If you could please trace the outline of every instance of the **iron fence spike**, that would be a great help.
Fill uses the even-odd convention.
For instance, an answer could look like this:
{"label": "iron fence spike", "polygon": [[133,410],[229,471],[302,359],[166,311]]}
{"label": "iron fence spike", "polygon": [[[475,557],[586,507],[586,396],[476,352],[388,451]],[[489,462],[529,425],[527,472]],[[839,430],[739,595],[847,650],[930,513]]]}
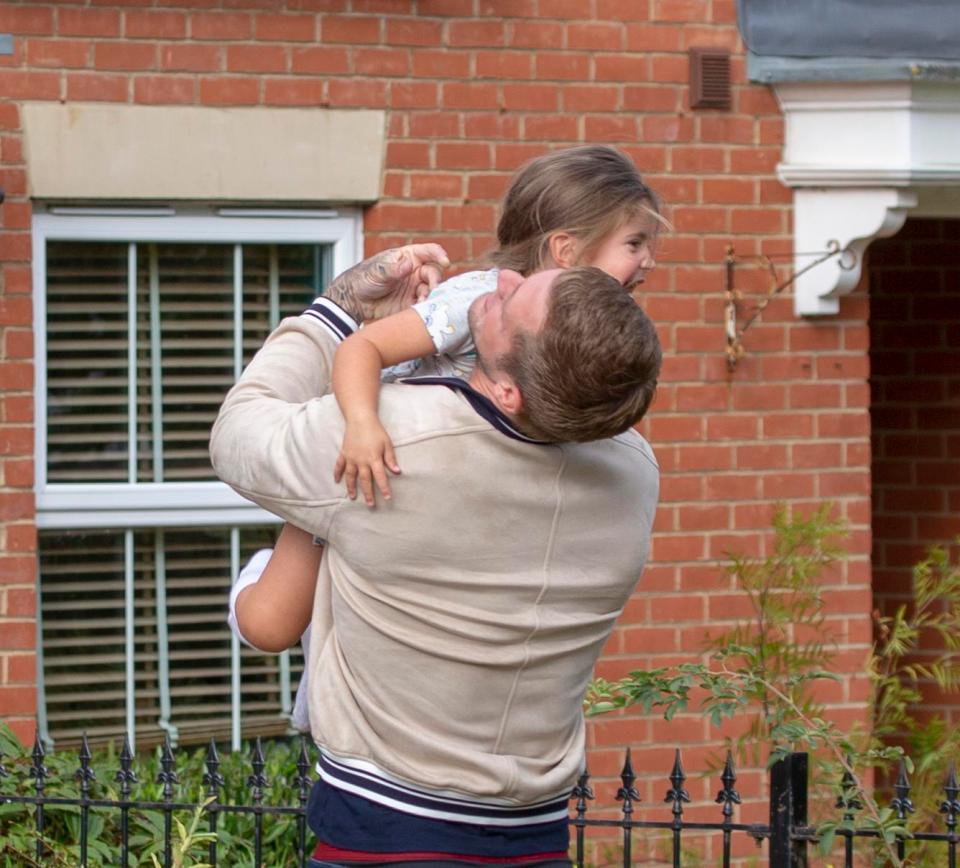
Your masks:
{"label": "iron fence spike", "polygon": [[92,754],[89,747],[88,738],[85,731],[82,735],[81,745],[79,755],[80,766],[75,775],[75,779],[80,783],[80,790],[83,797],[89,796],[90,785],[92,781],[96,780],[96,776],[94,771],[90,764],[92,759]]}
{"label": "iron fence spike", "polygon": [[906,764],[906,760],[901,758],[899,765],[898,775],[894,786],[895,796],[891,801],[890,805],[892,809],[896,811],[898,819],[905,820],[908,813],[914,813],[915,807],[909,796],[911,788],[907,772]]}
{"label": "iron fence spike", "polygon": [[690,796],[683,786],[686,776],[683,770],[681,759],[680,750],[676,748],[674,764],[669,779],[672,785],[671,789],[666,794],[664,801],[673,803],[672,810],[675,817],[679,817],[683,812],[683,802],[690,803]]}
{"label": "iron fence spike", "polygon": [[218,753],[216,749],[215,740],[211,737],[207,749],[206,757],[205,761],[206,771],[202,777],[202,783],[207,786],[207,791],[206,795],[213,798],[217,798],[219,794],[219,788],[225,785],[225,779],[219,772],[220,761]]}
{"label": "iron fence spike", "polygon": [[298,786],[300,801],[305,801],[308,795],[308,791],[313,782],[309,774],[310,768],[310,762],[308,757],[305,737],[301,735],[300,740],[300,749],[296,765],[297,770],[297,774],[294,779],[294,783]]}
{"label": "iron fence spike", "polygon": [[716,797],[715,802],[722,805],[722,814],[727,819],[733,816],[733,805],[742,804],[740,795],[734,788],[737,778],[733,763],[732,753],[728,751],[721,776],[722,786]]}
{"label": "iron fence spike", "polygon": [[255,740],[251,755],[251,762],[253,773],[247,778],[247,785],[251,788],[254,801],[258,803],[263,799],[263,791],[269,784],[263,772],[265,765],[262,747],[261,738],[258,736]]}
{"label": "iron fence spike", "polygon": [[852,757],[847,756],[847,761],[841,781],[841,791],[836,800],[835,807],[844,809],[844,820],[853,820],[855,812],[862,809],[863,805],[856,795],[858,783],[851,770],[852,762]]}
{"label": "iron fence spike", "polygon": [[169,733],[166,733],[164,739],[160,762],[161,766],[161,770],[157,775],[157,782],[163,784],[163,797],[164,801],[171,801],[173,797],[173,785],[180,782],[175,769],[175,761],[172,750]]}
{"label": "iron fence spike", "polygon": [[947,797],[941,804],[938,811],[946,815],[946,824],[952,835],[952,833],[957,824],[957,817],[960,812],[960,802],[958,802],[957,797],[960,792],[960,788],[957,781],[955,763],[951,763],[943,789]]}
{"label": "iron fence spike", "polygon": [[119,757],[120,769],[116,774],[114,779],[116,783],[120,784],[120,790],[121,796],[124,800],[130,795],[131,785],[139,782],[136,773],[132,770],[133,756],[129,739],[129,734],[125,734]]}
{"label": "iron fence spike", "polygon": [[639,792],[634,785],[636,777],[633,767],[630,748],[627,748],[626,752],[624,765],[620,775],[622,786],[617,790],[616,799],[624,803],[622,809],[625,814],[632,812],[632,802],[640,800]]}
{"label": "iron fence spike", "polygon": [[35,786],[36,790],[41,793],[44,787],[44,780],[48,775],[48,771],[43,762],[45,755],[45,751],[40,737],[39,730],[37,730],[31,755],[32,760],[30,770],[30,776],[34,778]]}
{"label": "iron fence spike", "polygon": [[4,755],[2,748],[0,748],[0,778],[8,777],[8,773],[3,763],[3,759]]}

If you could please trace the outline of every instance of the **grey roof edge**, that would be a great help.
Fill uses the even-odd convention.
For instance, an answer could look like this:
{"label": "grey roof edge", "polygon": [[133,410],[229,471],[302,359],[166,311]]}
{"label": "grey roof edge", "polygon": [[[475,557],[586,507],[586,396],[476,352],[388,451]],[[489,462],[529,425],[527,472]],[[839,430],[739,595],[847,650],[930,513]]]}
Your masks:
{"label": "grey roof edge", "polygon": [[960,81],[960,61],[935,61],[928,59],[850,57],[804,58],[759,55],[748,51],[747,58],[747,74],[750,81],[763,84],[773,84],[781,82],[841,82],[864,81],[920,81],[952,83]]}

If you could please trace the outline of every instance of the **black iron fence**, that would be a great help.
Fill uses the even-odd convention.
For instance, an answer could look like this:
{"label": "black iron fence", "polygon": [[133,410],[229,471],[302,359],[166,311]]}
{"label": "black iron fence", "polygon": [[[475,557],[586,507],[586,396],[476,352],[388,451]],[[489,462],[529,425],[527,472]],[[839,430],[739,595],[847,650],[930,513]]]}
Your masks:
{"label": "black iron fence", "polygon": [[[144,837],[131,836],[131,815],[152,812],[160,817],[153,846],[157,863],[167,868],[181,864],[182,853],[175,853],[174,823],[182,846],[185,828],[177,815],[202,819],[203,858],[216,867],[223,847],[221,819],[227,814],[252,817],[248,853],[251,866],[306,865],[310,855],[306,823],[306,806],[312,781],[308,745],[301,739],[286,804],[270,804],[271,782],[265,774],[265,759],[259,738],[253,745],[241,790],[246,798],[222,799],[226,782],[220,770],[221,762],[212,739],[208,747],[199,781],[181,781],[169,742],[162,747],[155,783],[160,798],[133,798],[145,783],[139,780],[129,743],[125,740],[111,784],[111,798],[94,794],[96,778],[86,737],[78,753],[72,794],[48,792],[53,783],[39,736],[27,761],[8,769],[0,752],[0,832],[13,821],[22,829],[29,825],[31,853],[19,852],[25,865],[143,864],[133,849]],[[572,859],[579,868],[587,864],[587,829],[615,829],[624,867],[634,865],[634,846],[645,830],[666,832],[673,866],[683,865],[684,834],[711,833],[721,838],[720,864],[731,865],[734,836],[743,835],[766,845],[769,868],[806,868],[809,846],[818,840],[817,830],[807,822],[808,761],[805,753],[793,753],[770,768],[769,822],[752,824],[734,822],[735,807],[741,803],[733,761],[728,754],[715,801],[721,816],[717,822],[695,822],[685,819],[685,806],[690,800],[679,749],[676,753],[664,802],[670,807],[671,819],[652,821],[634,819],[640,799],[629,749],[616,795],[618,816],[604,819],[589,816],[594,796],[585,773],[571,793]],[[952,768],[946,779],[940,813],[944,815],[945,832],[921,832],[895,840],[894,848],[902,861],[914,841],[937,842],[942,851],[929,863],[956,868],[960,786]],[[856,826],[856,814],[863,806],[849,794],[837,800],[844,820],[835,829],[847,868],[853,868],[855,839],[879,837],[878,829]],[[72,857],[68,862],[53,860],[57,846],[47,833],[47,813],[58,808],[69,808],[79,832]],[[112,812],[116,821],[115,848],[105,860],[102,844],[91,863],[89,832],[95,813]],[[284,834],[292,837],[291,857],[275,863],[265,851],[264,818],[286,818]],[[888,808],[902,821],[914,810],[905,768],[901,767]],[[200,798],[188,801],[178,797],[192,782]],[[0,858],[10,840],[0,837]]]}

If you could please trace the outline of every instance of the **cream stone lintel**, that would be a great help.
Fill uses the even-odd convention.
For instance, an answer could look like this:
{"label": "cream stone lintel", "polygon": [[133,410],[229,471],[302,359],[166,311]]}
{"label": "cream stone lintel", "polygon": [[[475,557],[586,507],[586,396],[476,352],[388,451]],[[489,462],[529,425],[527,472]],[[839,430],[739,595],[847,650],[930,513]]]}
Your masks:
{"label": "cream stone lintel", "polygon": [[370,202],[379,198],[385,145],[385,111],[282,108],[224,108],[87,104],[27,103],[22,107],[30,196],[40,200],[180,200],[296,203]]}
{"label": "cream stone lintel", "polygon": [[925,195],[925,191],[960,187],[960,85],[956,82],[781,82],[774,87],[784,113],[786,133],[783,161],[777,169],[782,182],[795,189],[794,243],[796,272],[836,244],[843,253],[800,274],[793,289],[797,315],[829,315],[839,311],[839,297],[851,291],[860,280],[864,252],[873,239],[892,235],[901,228],[909,212],[923,215],[927,204],[936,201],[939,215],[951,197]]}

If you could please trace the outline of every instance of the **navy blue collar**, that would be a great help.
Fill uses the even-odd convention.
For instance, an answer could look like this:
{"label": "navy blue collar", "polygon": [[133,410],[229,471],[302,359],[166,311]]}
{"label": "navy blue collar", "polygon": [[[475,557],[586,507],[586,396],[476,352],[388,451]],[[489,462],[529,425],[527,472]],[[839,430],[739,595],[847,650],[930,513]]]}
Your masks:
{"label": "navy blue collar", "polygon": [[550,445],[549,441],[538,440],[523,433],[485,396],[470,387],[466,381],[455,377],[428,376],[410,378],[402,380],[403,384],[414,385],[442,385],[462,394],[476,412],[500,432],[513,439],[528,443],[540,445]]}

